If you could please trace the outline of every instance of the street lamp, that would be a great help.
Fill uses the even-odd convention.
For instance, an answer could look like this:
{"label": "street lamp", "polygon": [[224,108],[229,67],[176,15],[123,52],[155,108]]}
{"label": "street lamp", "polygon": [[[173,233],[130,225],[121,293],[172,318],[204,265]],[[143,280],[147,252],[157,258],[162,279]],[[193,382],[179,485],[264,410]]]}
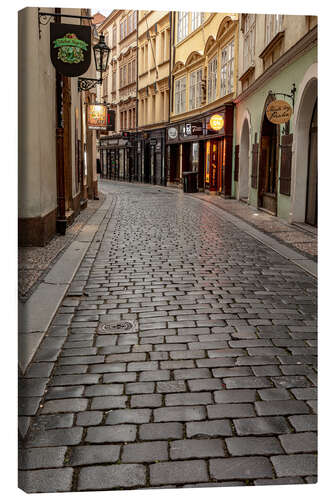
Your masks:
{"label": "street lamp", "polygon": [[94,87],[98,84],[102,85],[102,74],[106,71],[111,50],[105,43],[105,36],[101,33],[98,43],[93,47],[96,71],[100,73],[100,79],[86,78],[78,78],[78,91],[85,91],[90,89]]}

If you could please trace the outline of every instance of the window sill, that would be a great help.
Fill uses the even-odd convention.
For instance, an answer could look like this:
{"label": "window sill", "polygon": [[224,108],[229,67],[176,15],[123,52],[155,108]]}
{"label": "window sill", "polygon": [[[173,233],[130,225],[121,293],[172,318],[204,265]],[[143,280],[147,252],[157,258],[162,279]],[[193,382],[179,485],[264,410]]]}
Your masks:
{"label": "window sill", "polygon": [[239,78],[239,81],[243,82],[245,80],[253,73],[255,69],[255,65],[252,63],[246,70]]}
{"label": "window sill", "polygon": [[280,41],[284,38],[285,34],[284,30],[279,32],[273,37],[273,38],[259,55],[260,58],[263,59],[267,57],[274,49]]}

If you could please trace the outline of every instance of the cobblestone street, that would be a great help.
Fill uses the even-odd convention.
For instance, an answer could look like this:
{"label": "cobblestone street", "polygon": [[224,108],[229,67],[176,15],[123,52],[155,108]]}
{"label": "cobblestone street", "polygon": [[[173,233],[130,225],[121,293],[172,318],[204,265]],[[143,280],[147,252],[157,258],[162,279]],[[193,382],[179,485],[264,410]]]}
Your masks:
{"label": "cobblestone street", "polygon": [[178,191],[155,186],[135,185],[105,181],[100,183],[101,190],[112,202],[32,362],[19,382],[19,425],[20,429],[19,484],[26,492],[47,492],[176,487],[314,483],[317,474],[316,369],[316,299],[317,283],[314,277],[237,227],[226,218],[224,210]]}

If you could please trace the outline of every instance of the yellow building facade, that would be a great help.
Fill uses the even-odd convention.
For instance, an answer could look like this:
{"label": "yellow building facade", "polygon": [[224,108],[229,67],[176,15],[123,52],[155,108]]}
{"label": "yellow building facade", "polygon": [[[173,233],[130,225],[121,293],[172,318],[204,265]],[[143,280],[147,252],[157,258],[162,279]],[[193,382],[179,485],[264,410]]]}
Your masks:
{"label": "yellow building facade", "polygon": [[197,184],[199,189],[227,196],[231,195],[232,149],[233,121],[233,101],[236,95],[237,84],[238,24],[238,14],[194,12],[173,12],[173,43],[174,49],[171,64],[172,86],[172,97],[170,105],[170,126],[167,132],[168,156],[168,183],[181,185],[184,171],[197,173]]}
{"label": "yellow building facade", "polygon": [[138,128],[156,128],[166,123],[169,118],[169,85],[170,63],[170,12],[166,11],[139,11],[138,28],[138,95],[139,111]]}

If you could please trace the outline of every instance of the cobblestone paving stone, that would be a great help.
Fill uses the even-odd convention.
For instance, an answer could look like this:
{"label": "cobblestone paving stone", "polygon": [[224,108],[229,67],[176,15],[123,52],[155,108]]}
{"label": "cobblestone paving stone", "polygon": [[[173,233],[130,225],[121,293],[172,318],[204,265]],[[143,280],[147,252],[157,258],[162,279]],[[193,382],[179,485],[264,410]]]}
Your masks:
{"label": "cobblestone paving stone", "polygon": [[[156,187],[104,182],[103,190],[112,195],[113,205],[100,226],[53,321],[47,334],[20,384],[19,424],[20,436],[19,485],[28,492],[79,491],[166,487],[190,487],[277,484],[303,484],[316,482],[316,280],[298,267],[238,229],[223,217],[223,211],[178,192]],[[110,325],[110,331],[101,329],[102,324]]]}

